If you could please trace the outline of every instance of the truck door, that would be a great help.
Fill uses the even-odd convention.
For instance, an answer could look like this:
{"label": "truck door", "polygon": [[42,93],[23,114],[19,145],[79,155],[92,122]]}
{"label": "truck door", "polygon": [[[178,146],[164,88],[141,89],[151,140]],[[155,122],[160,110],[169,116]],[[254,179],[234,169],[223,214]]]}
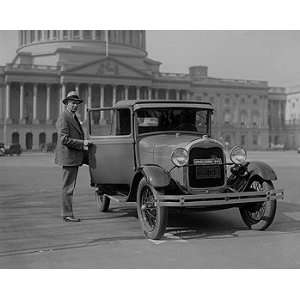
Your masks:
{"label": "truck door", "polygon": [[102,109],[90,109],[88,112],[88,120],[89,124],[88,133],[88,137],[94,144],[89,150],[90,167],[91,182],[95,184],[130,184],[131,180],[133,177],[135,168],[134,147],[134,141],[132,127],[132,114],[130,108],[104,108]]}

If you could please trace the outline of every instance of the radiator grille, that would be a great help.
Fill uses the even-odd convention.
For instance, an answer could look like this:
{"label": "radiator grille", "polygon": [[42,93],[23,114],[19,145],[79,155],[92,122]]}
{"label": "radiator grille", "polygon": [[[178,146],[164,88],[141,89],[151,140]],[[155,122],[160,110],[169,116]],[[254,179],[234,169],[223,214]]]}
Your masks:
{"label": "radiator grille", "polygon": [[222,149],[215,147],[211,148],[195,148],[191,149],[190,153],[189,162],[190,166],[188,171],[189,177],[189,183],[192,188],[202,188],[220,186],[224,185],[224,165],[222,165],[224,162]]}

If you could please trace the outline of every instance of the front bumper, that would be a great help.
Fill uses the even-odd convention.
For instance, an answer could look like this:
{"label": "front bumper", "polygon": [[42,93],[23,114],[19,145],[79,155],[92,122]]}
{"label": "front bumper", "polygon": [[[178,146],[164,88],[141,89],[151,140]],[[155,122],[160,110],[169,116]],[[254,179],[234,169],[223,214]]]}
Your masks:
{"label": "front bumper", "polygon": [[284,194],[283,189],[274,190],[254,192],[244,192],[222,193],[205,194],[187,195],[163,195],[159,194],[155,197],[157,201],[158,206],[171,207],[202,207],[235,205],[251,203],[266,201],[277,200],[284,200]]}

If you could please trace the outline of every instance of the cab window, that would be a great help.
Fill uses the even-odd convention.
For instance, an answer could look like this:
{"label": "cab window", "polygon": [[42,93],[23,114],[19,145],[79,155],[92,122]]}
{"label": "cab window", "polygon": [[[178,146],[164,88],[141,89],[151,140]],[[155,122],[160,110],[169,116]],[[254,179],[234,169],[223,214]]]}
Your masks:
{"label": "cab window", "polygon": [[114,136],[131,135],[131,126],[130,109],[106,109],[100,110],[102,109],[89,111],[90,131],[90,136]]}

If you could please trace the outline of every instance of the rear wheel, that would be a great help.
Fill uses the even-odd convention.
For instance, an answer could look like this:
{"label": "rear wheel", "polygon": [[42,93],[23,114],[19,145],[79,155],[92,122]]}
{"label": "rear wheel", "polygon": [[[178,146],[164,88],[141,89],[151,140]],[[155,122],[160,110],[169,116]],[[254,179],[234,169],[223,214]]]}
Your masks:
{"label": "rear wheel", "polygon": [[140,182],[138,187],[137,194],[137,211],[140,222],[144,233],[147,238],[151,239],[156,240],[160,239],[163,235],[165,231],[167,224],[168,215],[168,211],[166,207],[160,207],[157,205],[157,201],[154,196],[153,187],[147,183],[146,179],[144,177]]}
{"label": "rear wheel", "polygon": [[110,203],[110,198],[102,193],[98,191],[96,191],[95,194],[97,205],[99,211],[104,212],[108,211]]}
{"label": "rear wheel", "polygon": [[[251,229],[258,230],[265,230],[273,221],[275,216],[277,203],[276,200],[267,201],[255,203],[242,207],[240,209],[241,216],[246,225]],[[266,181],[258,177],[251,179],[247,188],[245,191],[266,191],[274,189],[274,187],[271,181]]]}

